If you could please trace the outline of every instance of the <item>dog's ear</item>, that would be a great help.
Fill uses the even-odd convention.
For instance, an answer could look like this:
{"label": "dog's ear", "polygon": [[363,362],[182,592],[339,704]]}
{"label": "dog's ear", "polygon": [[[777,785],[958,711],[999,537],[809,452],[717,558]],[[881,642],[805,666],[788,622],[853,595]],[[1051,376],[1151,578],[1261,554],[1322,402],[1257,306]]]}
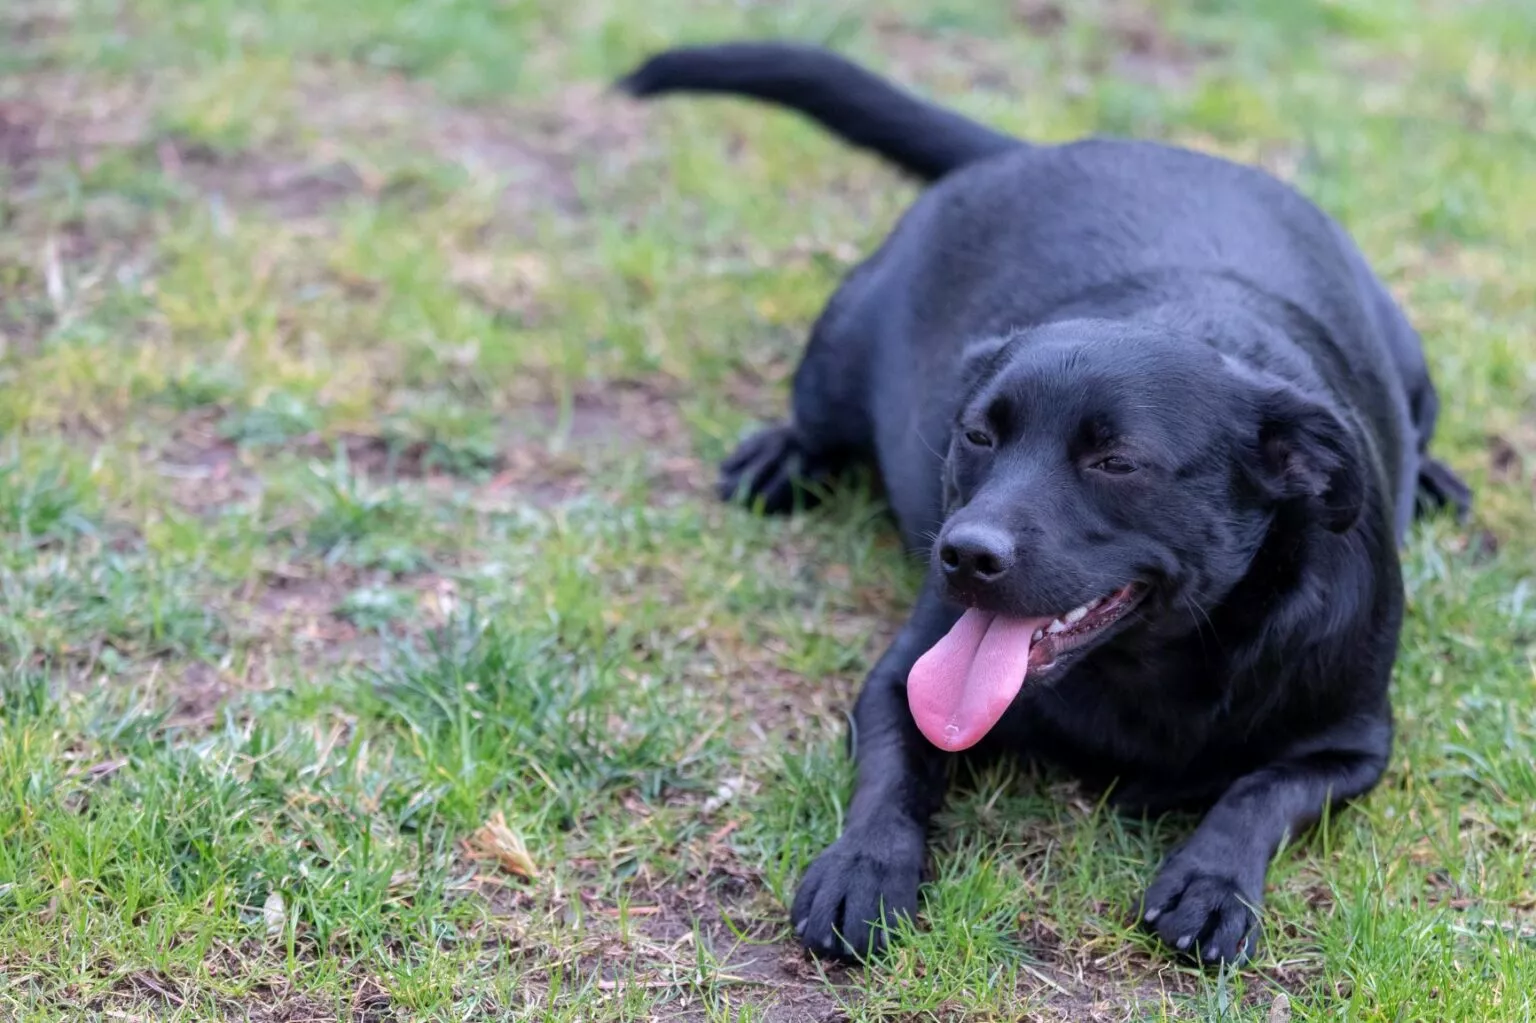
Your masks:
{"label": "dog's ear", "polygon": [[1014,339],[1014,334],[988,337],[971,342],[962,350],[959,380],[962,401],[973,392],[997,367],[1004,351]]}
{"label": "dog's ear", "polygon": [[1257,432],[1250,455],[1250,473],[1263,492],[1277,502],[1306,500],[1318,511],[1322,525],[1336,533],[1346,532],[1359,519],[1365,502],[1366,468],[1357,445],[1341,417],[1324,404],[1286,385],[1266,387],[1259,392],[1257,407]]}

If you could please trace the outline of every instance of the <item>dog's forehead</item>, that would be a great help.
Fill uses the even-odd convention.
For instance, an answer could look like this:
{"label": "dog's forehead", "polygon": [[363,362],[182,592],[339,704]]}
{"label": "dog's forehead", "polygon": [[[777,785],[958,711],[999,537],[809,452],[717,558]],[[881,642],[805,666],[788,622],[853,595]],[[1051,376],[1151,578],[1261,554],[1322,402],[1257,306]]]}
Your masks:
{"label": "dog's forehead", "polygon": [[1021,338],[1009,358],[1000,362],[987,385],[977,392],[976,403],[989,415],[1043,425],[1047,419],[1071,427],[1084,420],[1098,420],[1116,432],[1154,429],[1203,432],[1203,426],[1220,427],[1231,381],[1212,352],[1182,340],[1149,334],[1063,333]]}

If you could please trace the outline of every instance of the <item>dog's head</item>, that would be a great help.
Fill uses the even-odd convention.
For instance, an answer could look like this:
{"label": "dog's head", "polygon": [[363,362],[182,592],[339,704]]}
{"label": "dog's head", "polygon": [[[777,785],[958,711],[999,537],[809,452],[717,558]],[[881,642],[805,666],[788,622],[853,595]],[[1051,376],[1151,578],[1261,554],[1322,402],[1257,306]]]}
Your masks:
{"label": "dog's head", "polygon": [[1279,510],[1288,507],[1325,530],[1348,531],[1360,515],[1365,477],[1347,427],[1335,412],[1279,380],[1248,374],[1213,348],[1167,332],[1104,321],[1072,321],[1047,326],[979,346],[968,355],[968,392],[957,416],[945,462],[946,519],[933,548],[934,568],[954,601],[970,608],[952,632],[921,659],[909,679],[909,697],[920,727],[937,745],[955,750],[975,743],[995,724],[1025,680],[1046,678],[1094,649],[1136,630],[1165,636],[1196,627],[1199,615],[1222,600],[1245,577]]}

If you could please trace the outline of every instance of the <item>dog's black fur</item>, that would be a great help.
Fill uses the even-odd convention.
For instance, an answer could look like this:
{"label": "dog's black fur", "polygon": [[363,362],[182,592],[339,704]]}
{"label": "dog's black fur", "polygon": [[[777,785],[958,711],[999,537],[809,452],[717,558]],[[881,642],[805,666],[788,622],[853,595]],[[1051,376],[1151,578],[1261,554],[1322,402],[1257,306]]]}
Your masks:
{"label": "dog's black fur", "polygon": [[[1090,140],[1059,146],[1028,145],[928,105],[827,51],[775,42],[673,50],[654,57],[620,84],[638,97],[684,90],[743,94],[796,109],[931,183],[880,249],[847,277],[815,325],[794,381],[792,420],[750,438],[723,464],[722,491],[785,512],[807,495],[802,488],[860,462],[877,466],[906,544],[937,554],[911,619],[868,677],[854,712],[858,780],[843,836],[811,865],[791,909],[794,928],[813,951],[843,958],[882,947],[886,914],[915,912],[928,823],[944,797],[949,759],[918,732],[905,698],[908,673],[968,606],[1015,616],[1055,615],[1133,581],[1146,588],[1142,602],[1089,645],[1032,676],[982,747],[1063,766],[1135,812],[1199,807],[1204,821],[1164,864],[1144,896],[1140,919],[1172,946],[1208,961],[1237,961],[1252,951],[1268,862],[1279,846],[1338,804],[1367,792],[1383,774],[1393,733],[1387,692],[1404,606],[1397,547],[1418,505],[1466,511],[1471,495],[1451,471],[1426,455],[1438,408],[1417,335],[1341,228],[1291,188],[1255,169],[1151,142]],[[982,569],[954,553],[969,543],[994,559]]]}

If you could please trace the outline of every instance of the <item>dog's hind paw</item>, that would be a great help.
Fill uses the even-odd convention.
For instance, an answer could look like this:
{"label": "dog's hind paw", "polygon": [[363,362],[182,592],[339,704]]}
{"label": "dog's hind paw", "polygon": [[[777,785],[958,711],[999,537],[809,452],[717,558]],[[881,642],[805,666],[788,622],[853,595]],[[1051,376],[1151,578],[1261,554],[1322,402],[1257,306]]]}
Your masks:
{"label": "dog's hind paw", "polygon": [[722,464],[717,489],[721,499],[760,507],[766,514],[781,514],[816,504],[816,493],[807,487],[827,477],[826,469],[809,451],[792,424],[780,424],[760,431],[745,439]]}
{"label": "dog's hind paw", "polygon": [[1451,509],[1458,523],[1465,521],[1469,515],[1472,501],[1472,493],[1469,486],[1446,464],[1436,459],[1426,457],[1421,461],[1418,477],[1417,510],[1419,515],[1430,514],[1446,508]]}

